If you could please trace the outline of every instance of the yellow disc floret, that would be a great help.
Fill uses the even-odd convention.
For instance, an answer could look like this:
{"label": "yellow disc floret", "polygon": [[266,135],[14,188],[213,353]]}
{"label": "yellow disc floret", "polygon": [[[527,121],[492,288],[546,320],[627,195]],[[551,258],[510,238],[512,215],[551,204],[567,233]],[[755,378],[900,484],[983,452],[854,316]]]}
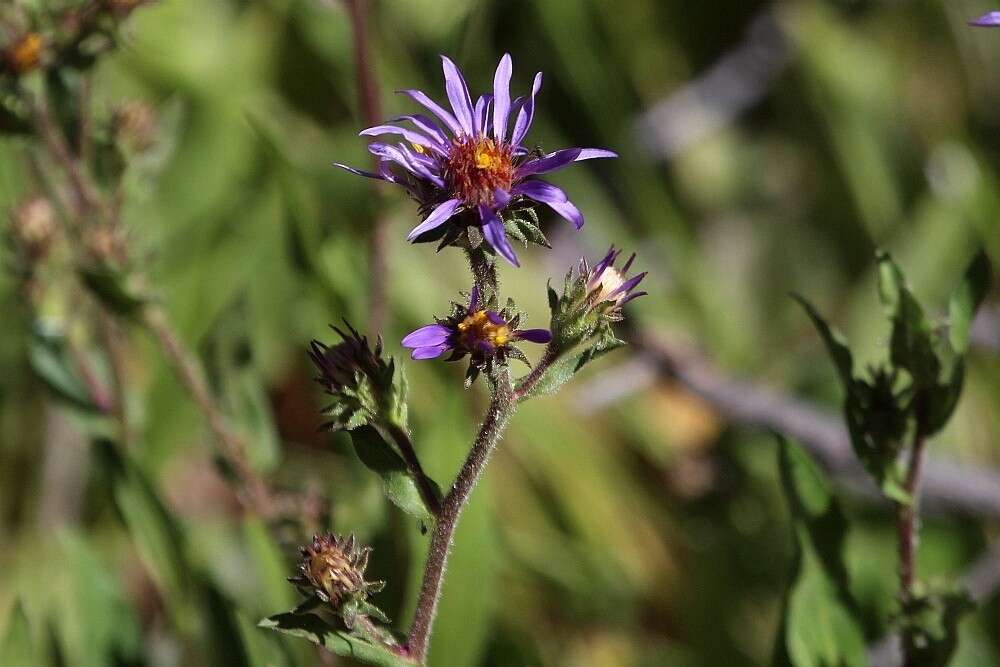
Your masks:
{"label": "yellow disc floret", "polygon": [[512,335],[509,327],[505,324],[498,324],[492,321],[485,310],[479,310],[469,315],[457,326],[462,346],[470,350],[477,350],[479,343],[485,342],[496,348],[502,347],[511,341]]}
{"label": "yellow disc floret", "polygon": [[462,137],[453,140],[445,165],[445,178],[454,195],[459,197],[471,204],[488,203],[492,202],[496,189],[509,191],[513,184],[514,168],[511,146],[496,142],[493,138],[483,137]]}

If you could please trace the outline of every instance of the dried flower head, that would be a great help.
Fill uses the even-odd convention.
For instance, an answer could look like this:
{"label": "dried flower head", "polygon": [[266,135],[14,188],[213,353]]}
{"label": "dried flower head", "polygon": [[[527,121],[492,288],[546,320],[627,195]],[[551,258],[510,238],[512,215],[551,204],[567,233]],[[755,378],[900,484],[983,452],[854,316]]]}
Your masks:
{"label": "dried flower head", "polygon": [[12,223],[11,230],[12,241],[19,250],[27,257],[33,260],[41,259],[47,255],[59,233],[56,213],[50,201],[44,197],[38,196],[32,196],[21,203],[13,210],[11,218]]}
{"label": "dried flower head", "polygon": [[325,426],[334,429],[350,429],[382,419],[397,421],[405,420],[405,379],[400,371],[397,375],[393,359],[386,360],[382,357],[383,349],[381,338],[377,339],[373,350],[366,337],[362,337],[350,324],[345,322],[349,334],[331,325],[343,342],[330,346],[316,340],[312,341],[309,354],[320,374],[316,379],[333,399],[333,403],[324,412],[333,419]]}
{"label": "dried flower head", "polygon": [[45,52],[46,41],[43,36],[35,32],[27,32],[12,42],[3,52],[3,56],[9,70],[16,75],[24,75],[38,68],[42,63]]}
{"label": "dried flower head", "polygon": [[133,152],[141,152],[147,150],[155,143],[157,132],[156,113],[150,105],[144,102],[130,101],[119,106],[114,110],[112,118],[112,127],[116,141],[122,146]]}
{"label": "dried flower head", "polygon": [[[516,266],[519,262],[507,238],[501,211],[538,202],[546,204],[578,229],[584,225],[584,218],[562,190],[538,178],[542,174],[555,171],[577,161],[617,156],[612,151],[590,148],[569,148],[546,155],[529,150],[522,143],[534,118],[535,98],[541,87],[542,73],[536,74],[531,95],[511,100],[509,86],[512,73],[512,59],[505,53],[496,70],[492,94],[484,94],[473,104],[466,82],[457,67],[449,58],[442,56],[444,76],[451,110],[445,109],[419,90],[401,91],[430,111],[437,120],[419,114],[403,116],[388,124],[365,129],[360,134],[364,136],[400,135],[404,141],[396,144],[373,142],[368,148],[379,160],[379,173],[364,172],[342,164],[336,165],[356,174],[387,181],[404,187],[418,202],[425,219],[409,233],[408,240],[417,241],[464,212],[462,228],[471,223],[481,227],[483,237],[499,254]],[[509,127],[511,117],[516,117],[513,128]],[[404,121],[413,127],[397,124]]]}
{"label": "dried flower head", "polygon": [[366,582],[364,577],[372,547],[359,546],[353,533],[346,538],[330,533],[315,536],[310,544],[300,548],[299,575],[289,579],[304,595],[317,597],[338,611],[346,602],[358,599],[364,599],[384,588],[384,582]]}
{"label": "dried flower head", "polygon": [[551,333],[545,329],[517,329],[522,317],[512,313],[512,306],[499,311],[490,309],[481,303],[479,289],[473,286],[468,306],[456,303],[451,316],[434,324],[425,326],[412,332],[403,339],[402,345],[412,349],[412,358],[417,360],[436,358],[447,352],[452,352],[447,361],[454,361],[470,355],[473,366],[481,368],[495,359],[503,361],[507,355],[524,360],[524,355],[511,345],[520,340],[543,344],[551,340]]}

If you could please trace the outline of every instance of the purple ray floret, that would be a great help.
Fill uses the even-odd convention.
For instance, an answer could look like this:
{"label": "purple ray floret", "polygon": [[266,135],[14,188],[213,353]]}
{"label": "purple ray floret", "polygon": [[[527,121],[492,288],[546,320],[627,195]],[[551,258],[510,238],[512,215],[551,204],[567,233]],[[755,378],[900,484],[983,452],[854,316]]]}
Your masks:
{"label": "purple ray floret", "polygon": [[973,21],[969,21],[969,25],[980,27],[1000,27],[1000,11],[993,11],[985,14]]}
{"label": "purple ray floret", "polygon": [[479,288],[473,287],[468,307],[456,305],[456,311],[450,318],[414,330],[401,341],[403,346],[412,349],[411,357],[417,360],[437,358],[451,351],[450,362],[471,354],[475,363],[482,363],[507,350],[509,345],[521,340],[541,344],[547,344],[553,337],[547,329],[517,329],[518,318],[510,319],[502,312],[481,308]]}
{"label": "purple ray floret", "polygon": [[404,187],[419,203],[423,221],[410,232],[407,240],[418,241],[457,216],[468,213],[465,219],[482,228],[487,244],[516,267],[519,262],[506,236],[501,212],[508,206],[529,200],[545,204],[580,229],[585,218],[562,190],[537,178],[582,160],[617,157],[614,152],[595,148],[570,148],[539,156],[522,144],[535,116],[535,99],[543,82],[541,73],[536,74],[530,96],[511,100],[512,58],[506,53],[501,59],[494,75],[493,91],[473,99],[458,67],[449,58],[441,56],[449,110],[419,90],[400,90],[432,115],[411,114],[364,130],[359,134],[372,137],[397,136],[403,141],[395,144],[372,142],[368,149],[380,161],[377,172],[362,171],[342,164],[334,164],[357,175],[383,180]]}

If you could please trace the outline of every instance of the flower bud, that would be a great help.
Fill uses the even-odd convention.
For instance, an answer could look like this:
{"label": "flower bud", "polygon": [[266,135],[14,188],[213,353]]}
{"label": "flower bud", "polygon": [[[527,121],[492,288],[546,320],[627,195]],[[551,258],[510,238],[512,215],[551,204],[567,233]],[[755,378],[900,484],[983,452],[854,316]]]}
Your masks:
{"label": "flower bud", "polygon": [[306,595],[317,597],[339,612],[346,603],[357,600],[362,600],[384,588],[384,582],[369,582],[363,579],[372,547],[359,546],[353,534],[346,538],[329,533],[314,536],[312,543],[300,548],[301,560],[299,566],[299,576],[288,579]]}
{"label": "flower bud", "polygon": [[316,340],[311,343],[310,357],[320,373],[316,379],[335,401],[324,411],[332,419],[326,426],[332,429],[350,429],[384,420],[398,424],[405,423],[406,413],[405,398],[406,384],[401,372],[397,374],[393,360],[382,359],[382,341],[378,339],[373,350],[367,340],[348,324],[349,335],[336,327],[330,326],[343,340],[332,347]]}
{"label": "flower bud", "polygon": [[647,293],[636,289],[645,276],[645,272],[632,276],[627,275],[635,258],[634,253],[619,270],[614,264],[622,251],[611,246],[603,258],[591,268],[586,259],[581,259],[575,275],[572,268],[566,275],[562,297],[549,287],[549,300],[552,313],[552,331],[556,341],[563,348],[572,347],[588,339],[599,335],[610,340],[614,338],[610,325],[623,319],[622,311],[623,305]]}

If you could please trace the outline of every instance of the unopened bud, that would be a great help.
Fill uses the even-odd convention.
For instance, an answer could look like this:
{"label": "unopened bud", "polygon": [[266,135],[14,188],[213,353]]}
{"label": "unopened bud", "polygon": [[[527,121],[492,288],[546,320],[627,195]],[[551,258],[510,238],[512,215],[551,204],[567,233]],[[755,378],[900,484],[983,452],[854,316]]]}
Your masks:
{"label": "unopened bud", "polygon": [[405,382],[401,372],[397,373],[393,359],[383,359],[381,339],[377,340],[373,350],[368,341],[347,323],[348,334],[336,327],[331,327],[343,339],[340,343],[330,346],[316,340],[311,343],[310,356],[320,373],[316,379],[333,399],[333,403],[327,408],[326,413],[332,420],[326,425],[333,429],[351,429],[378,421],[387,421],[399,424],[405,422]]}

